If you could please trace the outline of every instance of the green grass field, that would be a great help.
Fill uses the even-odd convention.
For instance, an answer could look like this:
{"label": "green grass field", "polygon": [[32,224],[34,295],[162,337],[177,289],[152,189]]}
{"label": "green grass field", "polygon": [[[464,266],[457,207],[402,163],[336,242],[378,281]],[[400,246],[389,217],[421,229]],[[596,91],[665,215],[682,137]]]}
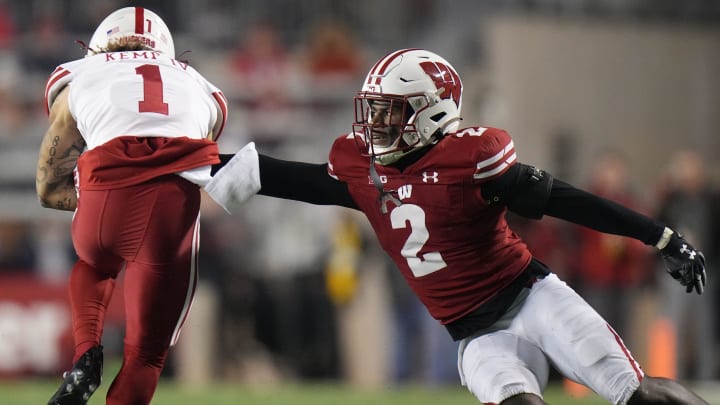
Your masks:
{"label": "green grass field", "polygon": [[[469,392],[461,388],[435,389],[435,390],[412,387],[395,388],[379,391],[363,391],[335,385],[286,385],[279,387],[262,387],[236,386],[229,384],[188,389],[170,381],[162,381],[153,401],[153,405],[235,405],[239,404],[246,405],[380,405],[475,405],[480,404]],[[35,380],[0,383],[0,402],[4,405],[14,405],[45,404],[58,385],[58,381]],[[554,405],[574,404],[579,405],[598,405],[607,403],[594,396],[583,399],[572,399],[566,395],[557,387],[552,387],[547,392],[546,401]],[[91,399],[88,405],[102,405],[107,388],[105,383]]]}
{"label": "green grass field", "polygon": [[[236,386],[229,383],[201,388],[187,388],[169,380],[163,380],[151,404],[156,405],[330,405],[478,405],[479,403],[469,392],[462,388],[429,389],[420,387],[389,388],[381,391],[364,391],[338,385],[315,385],[305,384],[274,387],[266,386],[255,387],[247,386]],[[10,382],[0,382],[0,403],[4,405],[16,405],[45,404],[58,385],[59,380],[25,380]],[[584,398],[573,398],[564,393],[559,385],[551,385],[545,394],[545,401],[553,405],[599,405],[607,403],[593,394]],[[720,397],[716,388],[707,388],[698,390],[711,404],[720,404]],[[88,405],[103,405],[108,385],[104,383],[91,399]]]}
{"label": "green grass field", "polygon": [[[337,384],[289,384],[277,386],[267,384],[254,386],[234,384],[227,382],[200,388],[184,386],[171,379],[163,379],[153,400],[152,405],[344,405],[475,405],[479,404],[472,394],[462,387],[430,389],[417,386],[389,387],[381,390],[363,390]],[[32,379],[9,381],[0,381],[0,405],[18,405],[45,404],[60,383],[59,377],[55,379]],[[551,384],[545,394],[545,401],[553,405],[599,405],[608,403],[593,394],[580,398],[573,398],[564,392],[560,384]],[[117,372],[118,364],[112,363],[105,369],[105,378],[100,388],[89,401],[88,405],[102,405],[111,379]],[[720,394],[715,384],[705,387],[693,387],[712,404],[720,404]]]}

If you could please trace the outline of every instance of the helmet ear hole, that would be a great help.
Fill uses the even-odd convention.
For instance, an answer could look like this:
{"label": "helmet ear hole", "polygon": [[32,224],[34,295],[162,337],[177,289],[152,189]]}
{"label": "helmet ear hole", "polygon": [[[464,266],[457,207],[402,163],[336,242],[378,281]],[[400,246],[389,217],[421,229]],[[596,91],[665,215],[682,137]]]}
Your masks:
{"label": "helmet ear hole", "polygon": [[408,121],[406,120],[415,115],[415,111],[410,102],[407,102],[405,106],[405,122],[407,122]]}
{"label": "helmet ear hole", "polygon": [[439,113],[434,115],[430,117],[431,120],[435,122],[439,122],[448,114],[445,112],[441,112]]}

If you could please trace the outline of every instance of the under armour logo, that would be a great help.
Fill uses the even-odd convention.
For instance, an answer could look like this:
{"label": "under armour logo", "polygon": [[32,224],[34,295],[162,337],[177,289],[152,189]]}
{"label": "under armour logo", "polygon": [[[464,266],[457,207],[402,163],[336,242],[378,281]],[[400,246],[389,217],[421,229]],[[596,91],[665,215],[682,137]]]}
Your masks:
{"label": "under armour logo", "polygon": [[438,179],[439,173],[437,172],[432,172],[432,174],[428,174],[428,172],[424,172],[422,173],[423,177],[423,181],[424,183],[428,183],[430,179],[434,183],[436,183],[440,180]]}
{"label": "under armour logo", "polygon": [[687,244],[683,244],[680,250],[680,253],[687,253],[690,260],[694,260],[696,254],[695,250],[692,250],[687,248],[688,246]]}

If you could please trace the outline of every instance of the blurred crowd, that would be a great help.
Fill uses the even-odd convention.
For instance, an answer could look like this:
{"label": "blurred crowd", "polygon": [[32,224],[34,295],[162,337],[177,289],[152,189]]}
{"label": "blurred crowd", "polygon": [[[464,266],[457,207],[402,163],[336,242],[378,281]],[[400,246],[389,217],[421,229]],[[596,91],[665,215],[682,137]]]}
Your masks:
{"label": "blurred crowd", "polygon": [[[254,197],[241,215],[230,216],[208,200],[202,210],[201,278],[218,295],[218,326],[214,344],[216,375],[252,378],[243,366],[251,358],[275,378],[342,379],[349,368],[343,317],[367,277],[356,274],[338,279],[332,259],[340,247],[354,251],[355,260],[346,264],[352,273],[371,267],[383,275],[377,285],[387,291],[387,329],[367,330],[387,336],[387,373],[396,383],[456,383],[455,345],[443,328],[433,321],[380,251],[362,219],[339,209]],[[327,2],[253,2],[255,7],[241,14],[233,1],[209,1],[202,13],[188,1],[147,1],[141,4],[162,14],[175,34],[178,59],[186,59],[225,92],[231,103],[230,119],[219,146],[227,154],[254,140],[261,152],[278,157],[322,163],[334,138],[349,131],[353,115],[352,97],[373,60],[409,39],[417,46],[443,46],[423,28],[446,27],[435,17],[448,15],[444,0],[394,1],[389,14],[370,19],[358,8]],[[686,295],[664,272],[654,250],[636,241],[597,233],[549,218],[534,222],[511,217],[512,224],[537,256],[566,279],[635,347],[651,346],[648,334],[654,319],[670,319],[677,336],[677,377],[709,381],[719,377],[720,314],[715,305],[718,282],[714,269],[720,258],[720,203],[717,189],[698,150],[678,150],[658,172],[653,184],[639,186],[633,176],[633,160],[621,150],[598,151],[587,179],[571,179],[579,186],[668,222],[706,253],[710,281],[705,296]],[[102,17],[124,2],[18,1],[0,0],[0,168],[0,194],[17,196],[25,204],[35,204],[33,179],[38,146],[47,124],[43,103],[44,81],[57,64],[84,56],[83,46]],[[34,219],[16,214],[7,206],[0,209],[0,275],[34,274],[49,282],[64,282],[74,260],[69,231],[70,216]],[[452,32],[464,35],[465,54],[449,48],[446,55],[461,72],[484,68],[482,49],[458,23]],[[532,9],[578,11],[578,4],[606,4],[598,10],[611,10],[621,2],[525,2],[507,2]],[[292,21],[305,20],[308,24],[272,19],[271,7],[286,7],[284,14],[296,12]],[[473,10],[502,8],[497,2],[460,2]],[[343,16],[335,19],[320,13],[309,18],[313,9],[295,3],[307,3]],[[352,243],[338,245],[338,235],[346,235]],[[383,27],[391,39],[383,42]],[[455,7],[454,19],[464,8]],[[642,11],[641,2],[629,2]]]}

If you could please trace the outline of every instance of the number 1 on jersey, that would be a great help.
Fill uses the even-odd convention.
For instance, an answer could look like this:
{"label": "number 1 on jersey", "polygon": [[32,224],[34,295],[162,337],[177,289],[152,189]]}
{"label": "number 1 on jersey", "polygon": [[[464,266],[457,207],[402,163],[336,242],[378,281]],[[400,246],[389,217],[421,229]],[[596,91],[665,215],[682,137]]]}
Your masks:
{"label": "number 1 on jersey", "polygon": [[163,85],[159,67],[156,65],[147,64],[139,66],[135,69],[137,74],[142,76],[143,82],[143,100],[139,100],[139,112],[151,112],[168,115],[168,104],[163,101]]}

